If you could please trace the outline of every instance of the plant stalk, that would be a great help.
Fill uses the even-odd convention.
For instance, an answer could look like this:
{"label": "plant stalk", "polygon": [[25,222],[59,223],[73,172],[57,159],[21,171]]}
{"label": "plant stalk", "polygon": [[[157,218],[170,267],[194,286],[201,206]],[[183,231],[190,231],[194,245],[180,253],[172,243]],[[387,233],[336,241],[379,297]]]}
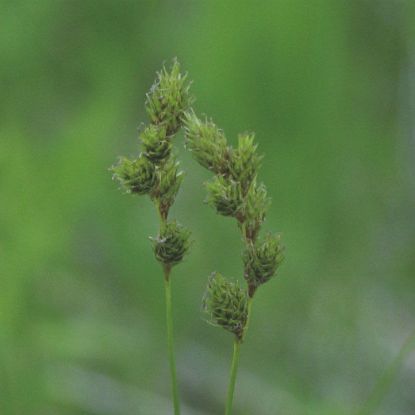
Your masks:
{"label": "plant stalk", "polygon": [[232,363],[230,373],[230,379],[228,387],[225,415],[231,415],[232,411],[233,398],[236,380],[238,366],[239,364],[240,348],[241,340],[235,337],[233,347],[233,352]]}
{"label": "plant stalk", "polygon": [[166,313],[167,336],[168,356],[170,369],[171,379],[171,384],[174,408],[174,415],[180,415],[180,405],[178,388],[177,381],[175,358],[174,347],[173,323],[172,306],[171,291],[170,272],[170,268],[166,267],[164,268],[165,275],[164,281],[165,291]]}
{"label": "plant stalk", "polygon": [[253,301],[253,297],[249,297],[247,303],[247,319],[246,324],[244,328],[242,340],[244,340],[249,327],[250,322],[251,318],[252,308]]}

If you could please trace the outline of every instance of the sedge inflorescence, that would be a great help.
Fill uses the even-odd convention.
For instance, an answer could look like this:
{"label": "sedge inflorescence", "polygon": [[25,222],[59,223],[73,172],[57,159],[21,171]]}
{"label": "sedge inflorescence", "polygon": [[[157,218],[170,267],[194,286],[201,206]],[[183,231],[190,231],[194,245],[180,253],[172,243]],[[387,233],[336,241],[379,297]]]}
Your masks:
{"label": "sedge inflorescence", "polygon": [[283,250],[279,235],[268,233],[263,239],[259,239],[259,233],[266,216],[270,201],[264,184],[258,181],[258,172],[262,158],[258,153],[253,134],[240,134],[236,147],[229,145],[223,131],[216,126],[212,120],[199,118],[192,109],[185,114],[185,140],[186,146],[198,163],[215,174],[206,184],[207,194],[207,203],[213,207],[218,214],[235,218],[241,231],[244,247],[242,256],[244,265],[244,277],[247,285],[245,290],[225,278],[220,273],[215,273],[210,277],[203,304],[212,324],[220,326],[234,334],[239,340],[243,339],[249,315],[249,305],[258,287],[271,279],[275,274],[283,259]]}
{"label": "sedge inflorescence", "polygon": [[262,157],[258,152],[254,134],[249,133],[239,134],[236,146],[230,145],[224,133],[212,120],[199,118],[191,107],[193,100],[189,92],[189,83],[186,75],[181,74],[179,65],[176,59],[169,69],[165,67],[161,70],[146,97],[145,106],[150,123],[141,127],[139,136],[141,149],[138,156],[133,159],[121,157],[116,165],[112,167],[113,177],[127,194],[148,195],[155,205],[160,221],[159,235],[151,238],[155,258],[163,265],[166,307],[166,324],[174,413],[180,415],[180,405],[174,353],[172,303],[170,272],[172,267],[182,261],[190,246],[190,231],[175,220],[169,219],[169,211],[175,201],[184,177],[172,146],[172,140],[183,126],[185,131],[185,145],[199,164],[214,174],[206,184],[207,196],[206,201],[219,215],[235,218],[242,235],[243,245],[242,259],[244,267],[243,277],[246,283],[242,285],[226,278],[216,271],[210,275],[203,301],[203,307],[208,316],[208,322],[216,326],[220,326],[234,335],[234,348],[225,414],[230,415],[239,356],[239,348],[246,334],[250,318],[252,302],[256,290],[275,275],[283,259],[283,248],[278,234],[268,233],[260,238],[260,231],[270,204],[265,185],[257,179]]}
{"label": "sedge inflorescence", "polygon": [[235,334],[238,339],[242,339],[244,328],[246,324],[248,316],[248,305],[246,295],[246,291],[236,283],[229,281],[223,277],[220,273],[214,272],[209,279],[205,295],[203,301],[203,307],[209,315],[209,323],[213,325],[222,327]]}
{"label": "sedge inflorescence", "polygon": [[185,74],[180,73],[180,65],[175,59],[170,70],[165,67],[157,74],[157,78],[146,97],[145,107],[150,121],[148,125],[143,127],[139,136],[141,144],[141,151],[138,157],[132,160],[122,156],[116,165],[112,167],[113,177],[127,193],[141,195],[148,195],[155,204],[161,219],[160,233],[152,239],[155,258],[168,268],[181,262],[189,247],[189,240],[190,232],[175,221],[170,221],[168,217],[169,211],[174,202],[183,179],[183,173],[172,149],[172,140],[183,125],[183,117],[193,101],[188,89],[190,85]]}

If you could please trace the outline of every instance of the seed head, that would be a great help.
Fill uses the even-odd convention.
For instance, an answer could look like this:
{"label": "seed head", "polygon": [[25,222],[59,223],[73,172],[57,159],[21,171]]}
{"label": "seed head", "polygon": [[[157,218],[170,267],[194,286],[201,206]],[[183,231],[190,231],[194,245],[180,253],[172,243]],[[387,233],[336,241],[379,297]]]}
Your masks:
{"label": "seed head", "polygon": [[227,179],[222,176],[215,176],[212,180],[206,183],[206,187],[208,192],[207,201],[210,205],[214,207],[218,213],[224,216],[228,216],[237,217],[243,206],[243,198],[240,184],[234,181]]}
{"label": "seed head", "polygon": [[264,184],[257,184],[255,180],[251,184],[248,190],[245,200],[243,216],[246,230],[246,235],[248,239],[255,240],[262,224],[265,219],[266,212],[270,204],[270,200],[267,194],[266,188]]}
{"label": "seed head", "polygon": [[175,59],[169,71],[165,67],[158,73],[155,82],[146,96],[146,110],[152,124],[165,127],[167,136],[172,136],[179,130],[182,124],[181,120],[184,113],[189,107],[193,100],[189,93],[189,89],[190,85],[187,81],[187,74],[180,74],[180,65]]}
{"label": "seed head", "polygon": [[156,238],[152,238],[154,253],[157,260],[166,265],[171,266],[175,265],[181,261],[188,250],[190,245],[190,231],[180,225],[175,221],[166,223],[161,229],[160,233]]}
{"label": "seed head", "polygon": [[275,275],[278,268],[284,258],[283,255],[283,247],[280,241],[280,236],[269,234],[260,242],[258,241],[252,244],[249,244],[244,252],[243,259],[245,267],[245,275],[244,275],[249,287],[253,287],[254,289],[270,280]]}
{"label": "seed head", "polygon": [[246,291],[240,288],[238,284],[228,281],[220,273],[213,273],[209,279],[203,302],[204,309],[209,316],[209,322],[213,325],[222,327],[226,330],[234,334],[238,339],[242,339],[244,330],[247,320],[248,309],[247,302],[248,299]]}
{"label": "seed head", "polygon": [[192,110],[185,114],[184,120],[185,134],[185,144],[187,149],[192,152],[193,156],[199,164],[217,174],[224,174],[228,169],[228,157],[229,149],[227,146],[227,141],[222,130],[221,130],[211,121],[206,119],[203,121],[198,118]]}
{"label": "seed head", "polygon": [[156,168],[156,183],[150,196],[159,203],[160,210],[163,216],[167,217],[167,212],[173,203],[182,183],[184,173],[179,168],[179,164],[174,157],[170,157],[167,162]]}
{"label": "seed head", "polygon": [[230,176],[236,181],[240,183],[244,191],[246,192],[250,184],[256,177],[262,157],[257,154],[257,146],[254,142],[254,134],[241,134],[238,138],[238,147],[231,152],[230,162],[229,164]]}
{"label": "seed head", "polygon": [[120,158],[118,164],[109,169],[113,172],[113,179],[117,180],[126,191],[128,193],[132,193],[140,195],[150,193],[155,185],[156,181],[156,174],[154,165],[147,159],[140,155],[137,159],[133,160],[123,157]]}
{"label": "seed head", "polygon": [[144,129],[140,135],[141,142],[143,147],[143,155],[148,159],[155,164],[159,164],[160,163],[167,158],[168,158],[171,152],[171,143],[166,137],[166,131],[165,127],[151,124]]}

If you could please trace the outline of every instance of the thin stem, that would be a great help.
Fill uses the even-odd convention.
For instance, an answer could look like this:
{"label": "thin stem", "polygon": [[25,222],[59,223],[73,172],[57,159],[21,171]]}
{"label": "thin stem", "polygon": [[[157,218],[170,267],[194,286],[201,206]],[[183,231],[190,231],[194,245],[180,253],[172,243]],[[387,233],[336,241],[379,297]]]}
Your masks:
{"label": "thin stem", "polygon": [[232,407],[234,391],[235,387],[237,372],[239,362],[240,348],[241,343],[239,339],[235,337],[233,348],[233,355],[231,368],[230,375],[230,379],[228,387],[225,415],[231,415],[232,411]]}
{"label": "thin stem", "polygon": [[252,308],[253,301],[253,297],[249,297],[247,303],[247,320],[244,328],[242,340],[244,340],[249,327],[250,322],[251,318]]}
{"label": "thin stem", "polygon": [[415,331],[413,331],[403,344],[398,354],[376,384],[373,391],[357,415],[368,415],[374,412],[378,407],[393,381],[401,366],[401,365],[406,358],[415,348]]}
{"label": "thin stem", "polygon": [[170,368],[171,380],[172,393],[174,406],[174,415],[180,415],[180,410],[179,395],[177,381],[175,360],[174,345],[173,326],[172,305],[171,294],[170,269],[169,267],[165,267],[165,276],[164,280],[165,292],[166,312],[167,334],[168,356]]}
{"label": "thin stem", "polygon": [[[172,304],[171,283],[170,278],[171,266],[166,264],[163,265],[164,274],[165,300],[166,306],[166,321],[167,335],[168,357],[170,369],[171,381],[171,386],[173,401],[175,415],[180,415],[180,402],[177,379],[174,346],[174,331],[173,329],[174,325],[173,321]],[[166,225],[168,213],[168,210],[163,214],[159,200],[156,203],[156,209],[159,216],[160,224],[160,228]]]}

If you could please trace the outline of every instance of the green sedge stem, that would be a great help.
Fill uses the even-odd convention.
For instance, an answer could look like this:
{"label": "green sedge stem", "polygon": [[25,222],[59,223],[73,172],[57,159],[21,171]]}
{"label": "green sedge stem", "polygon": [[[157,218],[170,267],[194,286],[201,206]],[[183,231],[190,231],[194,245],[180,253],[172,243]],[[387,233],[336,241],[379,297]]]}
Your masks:
{"label": "green sedge stem", "polygon": [[406,358],[415,348],[415,330],[409,336],[403,344],[398,354],[391,363],[379,380],[374,388],[374,389],[362,408],[358,413],[358,415],[368,415],[374,412],[378,407],[393,381],[401,366],[401,365]]}
{"label": "green sedge stem", "polygon": [[245,339],[246,334],[248,330],[251,318],[252,308],[253,301],[253,297],[249,297],[247,303],[247,319],[245,327],[243,332],[243,336],[242,339]]}
{"label": "green sedge stem", "polygon": [[[170,369],[171,381],[171,387],[173,400],[174,412],[175,415],[180,415],[180,402],[177,379],[174,346],[174,331],[173,329],[174,325],[173,321],[172,304],[171,283],[170,278],[171,266],[166,264],[163,266],[164,274],[165,300],[166,308],[166,321],[167,335],[168,357]],[[159,201],[156,203],[156,209],[159,215],[160,223],[161,228],[166,225],[167,217],[162,214]]]}
{"label": "green sedge stem", "polygon": [[[252,308],[253,298],[249,296],[247,306],[247,320],[242,334],[242,338],[239,339],[235,337],[233,347],[233,354],[231,367],[230,374],[230,378],[228,387],[226,407],[225,411],[225,415],[231,415],[232,411],[233,399],[236,381],[238,366],[239,366],[240,348],[241,343],[245,337],[248,329],[251,316]],[[245,223],[242,223],[242,233],[247,243],[250,242],[246,236],[246,230]]]}
{"label": "green sedge stem", "polygon": [[168,356],[170,368],[171,380],[172,393],[174,406],[174,415],[180,415],[180,408],[179,395],[177,381],[174,347],[173,325],[172,306],[171,294],[170,269],[166,267],[165,272],[164,284],[165,288],[166,315],[167,333]]}
{"label": "green sedge stem", "polygon": [[231,415],[232,411],[232,407],[234,391],[235,387],[237,372],[239,361],[240,351],[240,347],[241,341],[235,337],[233,347],[233,355],[231,368],[230,375],[230,379],[228,387],[226,407],[225,415]]}

